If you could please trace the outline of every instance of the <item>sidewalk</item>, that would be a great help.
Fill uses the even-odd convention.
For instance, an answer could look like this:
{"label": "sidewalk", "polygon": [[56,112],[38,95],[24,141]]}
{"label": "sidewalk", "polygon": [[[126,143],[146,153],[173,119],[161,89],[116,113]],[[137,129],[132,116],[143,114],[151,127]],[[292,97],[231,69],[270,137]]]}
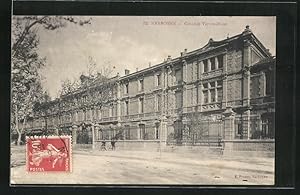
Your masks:
{"label": "sidewalk", "polygon": [[238,156],[228,156],[205,154],[188,154],[165,152],[161,152],[127,151],[123,150],[117,151],[109,151],[89,150],[91,151],[83,150],[74,150],[73,153],[78,154],[111,157],[128,159],[145,160],[155,160],[163,162],[172,163],[181,163],[184,165],[198,165],[216,168],[223,169],[227,169],[252,172],[257,173],[274,174],[274,170],[275,164],[273,158],[267,158],[259,157],[255,158],[251,157],[247,158]]}

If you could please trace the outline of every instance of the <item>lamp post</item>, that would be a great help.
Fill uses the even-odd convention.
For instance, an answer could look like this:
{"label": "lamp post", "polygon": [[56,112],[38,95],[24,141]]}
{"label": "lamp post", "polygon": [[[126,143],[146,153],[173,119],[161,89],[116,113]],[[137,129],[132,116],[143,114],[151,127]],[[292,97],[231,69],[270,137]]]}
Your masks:
{"label": "lamp post", "polygon": [[92,149],[95,149],[95,127],[94,123],[90,122],[91,129],[92,135]]}

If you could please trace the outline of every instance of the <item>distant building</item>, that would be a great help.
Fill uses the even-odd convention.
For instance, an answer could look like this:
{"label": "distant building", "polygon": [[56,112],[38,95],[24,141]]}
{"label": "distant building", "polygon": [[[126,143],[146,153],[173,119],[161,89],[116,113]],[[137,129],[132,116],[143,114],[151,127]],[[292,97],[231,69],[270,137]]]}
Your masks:
{"label": "distant building", "polygon": [[[169,57],[162,63],[131,73],[125,69],[125,76],[111,78],[108,82],[113,83],[111,98],[101,108],[96,106],[84,107],[84,103],[89,100],[84,90],[51,102],[51,106],[44,110],[37,111],[34,118],[27,125],[26,129],[33,132],[43,129],[56,129],[57,133],[62,132],[73,135],[73,143],[90,143],[114,138],[119,133],[118,139],[129,140],[125,143],[136,142],[147,142],[174,143],[181,144],[191,139],[191,127],[193,118],[196,112],[201,120],[198,125],[198,132],[192,132],[194,141],[214,137],[218,137],[223,140],[248,139],[274,139],[274,124],[275,102],[274,94],[275,80],[275,59],[255,36],[248,27],[241,34],[219,41],[210,40],[204,47],[190,52],[184,50],[179,57],[173,58]],[[97,85],[104,85],[96,82],[91,87],[95,87],[93,98],[97,98]],[[86,141],[81,140],[85,135]]]}

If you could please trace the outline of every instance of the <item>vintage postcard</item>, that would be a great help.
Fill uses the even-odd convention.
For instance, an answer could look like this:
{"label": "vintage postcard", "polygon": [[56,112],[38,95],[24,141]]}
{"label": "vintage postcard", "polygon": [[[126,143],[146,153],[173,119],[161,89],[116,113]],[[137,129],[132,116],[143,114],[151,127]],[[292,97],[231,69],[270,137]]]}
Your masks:
{"label": "vintage postcard", "polygon": [[19,15],[12,18],[11,83],[11,157],[10,184],[67,184],[174,185],[274,185],[275,171],[275,117],[276,17],[244,16],[223,17],[185,16],[43,16]]}

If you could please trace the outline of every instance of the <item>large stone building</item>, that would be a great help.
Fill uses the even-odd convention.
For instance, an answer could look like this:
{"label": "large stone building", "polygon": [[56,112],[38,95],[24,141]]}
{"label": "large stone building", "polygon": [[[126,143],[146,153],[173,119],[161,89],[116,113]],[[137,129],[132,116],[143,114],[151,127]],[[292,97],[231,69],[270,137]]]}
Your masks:
{"label": "large stone building", "polygon": [[[73,135],[73,143],[97,143],[101,140],[114,138],[118,135],[119,142],[130,143],[172,143],[183,144],[193,140],[193,144],[212,138],[218,138],[218,140],[229,140],[274,139],[274,120],[275,106],[274,93],[275,79],[274,75],[275,69],[275,59],[251,31],[248,25],[241,34],[219,41],[209,40],[205,47],[189,52],[185,49],[179,57],[173,58],[169,57],[162,63],[131,73],[126,69],[124,77],[117,76],[108,80],[112,92],[110,97],[101,107],[94,104],[90,106],[83,106],[90,97],[95,100],[100,97],[102,82],[95,82],[89,87],[94,89],[91,97],[86,94],[87,89],[83,89],[51,102],[45,110],[37,111],[35,117],[27,125],[27,131],[34,131],[42,129],[55,129],[57,133],[62,132]],[[87,138],[83,142],[82,135]]]}

